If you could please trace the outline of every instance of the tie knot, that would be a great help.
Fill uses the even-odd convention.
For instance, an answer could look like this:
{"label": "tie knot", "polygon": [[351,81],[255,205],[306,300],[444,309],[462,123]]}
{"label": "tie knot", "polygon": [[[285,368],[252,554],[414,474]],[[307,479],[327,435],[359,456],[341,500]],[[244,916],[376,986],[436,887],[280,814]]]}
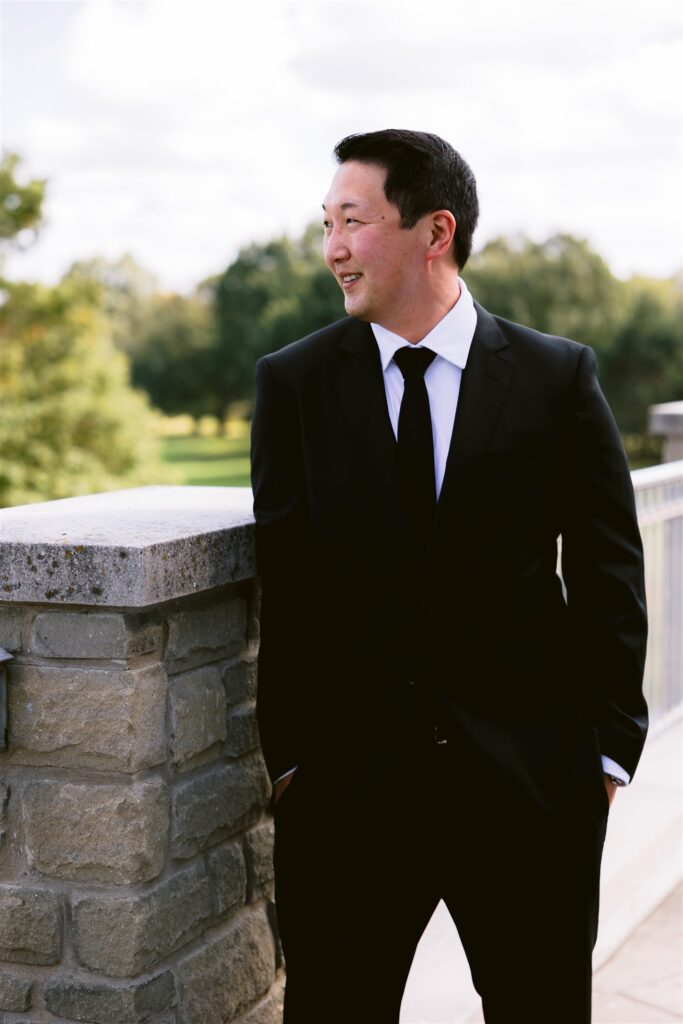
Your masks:
{"label": "tie knot", "polygon": [[393,357],[401,372],[405,380],[414,378],[423,377],[426,370],[436,356],[436,353],[424,347],[404,346],[396,350]]}

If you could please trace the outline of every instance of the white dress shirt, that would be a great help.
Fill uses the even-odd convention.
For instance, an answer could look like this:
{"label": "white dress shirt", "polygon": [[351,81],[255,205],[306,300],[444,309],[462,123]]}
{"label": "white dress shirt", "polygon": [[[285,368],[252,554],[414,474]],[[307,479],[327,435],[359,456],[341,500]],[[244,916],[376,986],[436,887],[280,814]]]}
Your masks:
{"label": "white dress shirt", "polygon": [[[409,347],[425,347],[436,353],[436,357],[426,370],[424,378],[429,400],[433,432],[436,490],[438,499],[443,481],[459,395],[462,372],[466,364],[477,321],[477,317],[472,298],[464,282],[460,278],[460,296],[452,308],[418,344]],[[405,381],[398,366],[392,359],[396,350],[409,344],[403,338],[372,322],[371,327],[380,351],[388,409],[394,435],[398,437],[398,421]]]}
{"label": "white dress shirt", "polygon": [[[417,345],[412,345],[400,336],[375,323],[370,324],[380,352],[388,411],[394,435],[398,437],[398,420],[404,389],[404,379],[399,367],[393,360],[394,354],[399,347],[426,347],[437,354],[427,369],[424,378],[429,400],[433,434],[436,492],[438,497],[442,487],[460,390],[462,372],[466,365],[477,322],[477,316],[472,297],[463,280],[459,278],[460,294],[454,305],[446,314]],[[602,756],[603,772],[613,775],[627,784],[630,780],[629,774],[610,758]],[[279,777],[278,781],[297,769],[293,768]]]}

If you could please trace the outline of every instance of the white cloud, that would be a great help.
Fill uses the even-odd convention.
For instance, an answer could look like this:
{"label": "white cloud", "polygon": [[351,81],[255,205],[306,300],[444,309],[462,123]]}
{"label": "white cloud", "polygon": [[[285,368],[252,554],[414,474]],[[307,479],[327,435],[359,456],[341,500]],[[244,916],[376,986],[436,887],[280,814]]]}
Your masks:
{"label": "white cloud", "polygon": [[557,228],[587,236],[619,272],[669,273],[682,261],[675,214],[680,208],[682,47],[679,2],[650,0],[645,17],[614,0],[533,0],[432,3],[268,0],[239,6],[212,0],[101,0],[55,5],[26,0],[3,5],[5,65],[3,114],[10,145],[26,155],[29,172],[49,178],[48,224],[34,252],[8,260],[11,274],[57,277],[74,258],[131,250],[169,285],[186,289],[206,274],[221,270],[241,244],[285,230],[298,231],[317,211],[332,171],[331,148],[343,134],[393,125],[434,130],[449,139],[470,161],[480,182],[483,214],[477,241],[503,231],[544,235]]}

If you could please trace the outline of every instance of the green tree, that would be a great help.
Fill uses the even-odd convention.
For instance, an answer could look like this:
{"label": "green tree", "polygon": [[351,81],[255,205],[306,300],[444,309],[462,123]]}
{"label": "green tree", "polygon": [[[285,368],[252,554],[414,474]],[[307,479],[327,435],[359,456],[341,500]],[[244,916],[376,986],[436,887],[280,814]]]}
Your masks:
{"label": "green tree", "polygon": [[0,420],[0,507],[94,492],[148,479],[153,473],[157,441],[154,418],[143,395],[130,389],[128,363],[124,354],[115,350],[105,318],[92,302],[92,296],[70,283],[51,288],[4,283],[4,301],[0,314],[0,405],[3,411]]}
{"label": "green tree", "polygon": [[99,491],[160,479],[156,461],[157,437],[154,418],[145,395],[130,388],[128,360],[113,348],[106,319],[83,284],[65,282],[54,288],[4,282],[0,324],[0,409],[0,507]]}
{"label": "green tree", "polygon": [[66,279],[89,281],[97,287],[100,305],[110,322],[113,341],[116,347],[133,356],[139,343],[150,302],[161,291],[156,277],[140,266],[130,254],[125,254],[117,260],[106,259],[100,256],[74,262],[67,273]]}
{"label": "green tree", "polygon": [[138,326],[138,334],[131,349],[133,383],[147,392],[155,406],[168,414],[189,413],[195,416],[208,415],[219,415],[225,410],[218,399],[212,375],[215,364],[215,322],[210,301],[199,296],[187,298],[176,294],[159,294],[147,301]]}
{"label": "green tree", "polygon": [[[0,278],[0,507],[85,493],[163,478],[157,464],[155,418],[144,395],[129,388],[129,360],[113,346],[109,322],[99,306],[100,295],[93,283],[75,277],[53,288],[32,284],[16,284]],[[27,229],[37,229],[41,222],[44,181],[33,181],[20,186],[14,178],[20,160],[12,154],[0,164],[0,246],[16,244]]]}
{"label": "green tree", "polygon": [[131,377],[133,385],[146,391],[157,408],[169,414],[215,415],[218,411],[211,374],[213,363],[210,349],[216,344],[212,304],[213,292],[201,286],[192,297],[161,291],[158,280],[138,264],[129,253],[116,261],[97,257],[73,263],[65,280],[88,282],[94,287],[101,307],[110,323],[115,347],[128,355],[131,362]]}
{"label": "green tree", "polygon": [[320,226],[311,224],[299,238],[280,237],[264,244],[254,244],[241,250],[237,258],[214,283],[217,342],[214,352],[215,362],[212,376],[217,407],[228,410],[230,403],[252,397],[255,365],[258,358],[345,315],[341,291],[322,260]]}
{"label": "green tree", "polygon": [[476,298],[487,308],[498,315],[547,333],[572,338],[594,347],[599,354],[607,352],[613,343],[622,316],[621,305],[624,286],[612,274],[603,259],[584,241],[568,235],[557,235],[540,244],[523,237],[515,239],[497,238],[472,257],[463,274]]}
{"label": "green tree", "polygon": [[[17,172],[21,163],[19,156],[13,153],[5,153],[0,160],[0,244],[24,248],[33,241],[42,220],[42,207],[44,199],[46,182],[41,179],[34,179],[22,185],[17,179]],[[0,263],[0,274],[3,267]]]}
{"label": "green tree", "polygon": [[[592,346],[598,357],[601,383],[622,432],[640,435],[647,429],[647,414],[650,404],[683,398],[683,299],[680,282],[634,278],[625,282],[614,277],[605,262],[582,240],[560,234],[538,244],[524,238],[513,239],[499,238],[487,244],[467,265],[464,275],[475,297],[492,312],[550,334],[572,338]],[[632,437],[635,450],[643,443]]]}
{"label": "green tree", "polygon": [[617,330],[612,347],[604,356],[602,377],[604,386],[621,429],[629,433],[640,434],[647,430],[647,415],[649,406],[656,403],[680,400],[683,396],[683,291],[674,281],[649,281],[645,279],[634,279],[624,284],[624,316]]}

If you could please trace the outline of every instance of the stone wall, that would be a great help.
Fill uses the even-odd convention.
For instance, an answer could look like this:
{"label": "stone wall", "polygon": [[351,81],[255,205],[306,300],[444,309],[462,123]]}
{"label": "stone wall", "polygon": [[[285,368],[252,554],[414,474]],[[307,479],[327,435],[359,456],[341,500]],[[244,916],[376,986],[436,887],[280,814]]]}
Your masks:
{"label": "stone wall", "polygon": [[112,1024],[273,1024],[280,1019],[283,974],[272,905],[272,820],[268,811],[269,785],[259,748],[254,709],[258,619],[250,518],[250,493],[214,488],[146,488],[0,511],[0,646],[14,654],[8,670],[8,748],[0,753],[0,1021]]}

